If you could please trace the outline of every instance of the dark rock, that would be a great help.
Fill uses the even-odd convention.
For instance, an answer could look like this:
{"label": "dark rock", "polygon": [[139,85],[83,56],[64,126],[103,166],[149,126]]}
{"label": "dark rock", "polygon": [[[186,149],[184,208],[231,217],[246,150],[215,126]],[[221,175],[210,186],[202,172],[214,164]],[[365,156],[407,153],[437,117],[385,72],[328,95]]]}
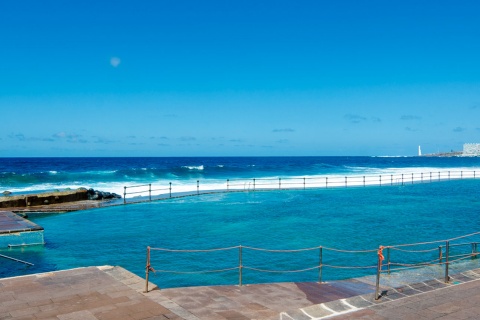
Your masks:
{"label": "dark rock", "polygon": [[89,200],[101,200],[106,199],[104,200],[115,199],[119,199],[122,197],[119,195],[114,193],[106,192],[95,190],[91,188],[87,190],[87,195]]}

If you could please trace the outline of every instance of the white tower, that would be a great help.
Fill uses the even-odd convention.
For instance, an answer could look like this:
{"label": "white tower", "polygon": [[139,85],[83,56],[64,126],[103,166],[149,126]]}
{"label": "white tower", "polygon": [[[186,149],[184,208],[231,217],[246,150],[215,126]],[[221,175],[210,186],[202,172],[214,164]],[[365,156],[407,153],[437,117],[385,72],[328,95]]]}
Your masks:
{"label": "white tower", "polygon": [[422,154],[421,150],[421,146],[419,144],[418,149],[418,156],[421,156]]}

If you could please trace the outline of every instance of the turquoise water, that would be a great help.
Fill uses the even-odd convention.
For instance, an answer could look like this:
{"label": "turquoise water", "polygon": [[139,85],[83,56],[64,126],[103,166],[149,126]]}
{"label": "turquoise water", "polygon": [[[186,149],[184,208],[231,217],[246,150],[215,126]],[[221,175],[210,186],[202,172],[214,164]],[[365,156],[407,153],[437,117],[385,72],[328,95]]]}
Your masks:
{"label": "turquoise water", "polygon": [[[93,265],[119,265],[143,277],[147,246],[175,249],[209,249],[242,245],[271,249],[295,249],[321,246],[349,250],[375,249],[379,246],[446,239],[480,230],[480,179],[399,186],[322,189],[313,190],[226,193],[197,196],[138,204],[32,217],[32,221],[44,227],[46,246],[40,247],[1,249],[1,253],[34,263],[35,267],[27,267],[8,261],[1,261],[0,270],[1,277]],[[231,268],[238,266],[239,250],[235,249],[210,253],[174,253],[152,252],[152,266],[158,270],[192,271]],[[292,270],[318,266],[319,250],[296,253],[267,253],[242,249],[243,265],[263,269]],[[226,272],[182,275],[158,272],[150,279],[161,287],[215,284],[238,284],[238,269]],[[318,270],[288,274],[278,273],[270,274],[244,269],[243,283],[253,283],[275,281],[317,281]],[[351,255],[323,250],[323,264],[372,266],[376,265],[376,252]],[[323,268],[323,280],[330,280],[375,273],[374,269],[356,269],[350,270]],[[405,261],[411,257],[396,252],[395,258]],[[470,237],[468,241],[479,241]]]}

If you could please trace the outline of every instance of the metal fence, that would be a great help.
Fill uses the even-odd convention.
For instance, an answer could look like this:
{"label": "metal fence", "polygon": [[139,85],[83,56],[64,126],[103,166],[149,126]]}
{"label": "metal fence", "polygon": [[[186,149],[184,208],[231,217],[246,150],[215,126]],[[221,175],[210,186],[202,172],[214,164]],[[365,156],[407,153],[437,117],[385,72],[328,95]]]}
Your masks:
{"label": "metal fence", "polygon": [[264,178],[240,179],[228,179],[224,182],[220,182],[222,188],[211,189],[211,180],[203,185],[199,179],[195,185],[186,186],[174,185],[170,181],[167,185],[161,186],[156,186],[152,184],[148,184],[129,186],[124,186],[124,204],[165,199],[169,198],[204,194],[246,191],[289,190],[298,190],[310,188],[321,188],[383,186],[387,186],[402,185],[418,183],[429,183],[441,181],[469,179],[477,179],[476,171],[437,171],[435,172],[424,172],[377,175],[355,175],[343,176],[339,175],[329,176],[310,177]]}
{"label": "metal fence", "polygon": [[[241,286],[245,283],[244,270],[249,270],[261,273],[281,273],[286,274],[299,273],[316,270],[318,276],[310,281],[324,282],[324,269],[364,269],[371,275],[376,275],[376,286],[375,299],[380,299],[380,280],[382,275],[417,268],[421,268],[429,266],[437,266],[442,267],[443,278],[446,283],[450,280],[449,267],[454,263],[469,259],[476,259],[479,253],[477,249],[480,232],[444,240],[385,246],[380,246],[376,249],[366,250],[345,250],[320,246],[316,247],[291,250],[272,250],[239,245],[238,246],[201,250],[182,250],[162,248],[147,247],[146,260],[146,277],[145,292],[148,292],[149,272],[184,274],[219,273],[233,271],[238,272],[238,285]],[[188,258],[182,259],[182,255],[193,253],[201,253],[211,257],[212,253],[237,251],[238,259],[234,264],[220,268],[201,270],[177,270],[153,269],[152,262],[158,265],[162,265],[162,254],[173,253],[180,255],[176,259],[177,264],[184,268],[193,266]],[[290,259],[289,264],[292,268],[286,269],[271,264],[264,266],[259,266],[258,261],[244,260],[244,254],[249,251],[259,251],[273,255],[279,253],[291,253],[295,254],[306,253],[312,257],[311,261],[316,260],[315,264],[302,268],[297,268],[305,259],[304,255],[298,259]],[[350,262],[343,264],[325,262],[328,256],[329,261]],[[470,238],[470,242],[464,242],[466,238]]]}

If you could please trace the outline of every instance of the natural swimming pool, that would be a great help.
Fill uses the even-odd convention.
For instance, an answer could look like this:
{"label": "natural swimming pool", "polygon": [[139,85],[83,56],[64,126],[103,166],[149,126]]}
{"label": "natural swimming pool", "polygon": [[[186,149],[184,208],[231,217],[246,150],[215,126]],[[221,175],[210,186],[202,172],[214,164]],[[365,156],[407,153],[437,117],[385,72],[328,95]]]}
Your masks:
{"label": "natural swimming pool", "polygon": [[[480,231],[480,181],[474,179],[399,186],[334,189],[318,189],[290,191],[223,193],[188,197],[155,202],[41,216],[32,216],[31,220],[45,228],[45,246],[4,249],[0,252],[36,264],[32,267],[25,267],[13,262],[3,261],[0,267],[1,277],[94,265],[119,265],[143,277],[145,273],[145,254],[147,246],[176,249],[206,249],[228,247],[241,245],[269,249],[296,249],[320,246],[350,250],[376,249],[380,245],[388,245],[445,239]],[[157,269],[184,271],[220,269],[239,263],[237,249],[225,252],[182,254],[155,254],[151,265]],[[244,263],[260,269],[266,266],[281,269],[302,269],[318,263],[318,254],[314,252],[274,255],[253,251],[245,251]],[[161,287],[214,284],[234,284],[238,282],[238,271],[234,270],[220,273],[206,274],[180,274],[158,273],[150,279]],[[316,281],[318,270],[289,274],[266,274],[249,270],[244,273],[244,283],[279,281]],[[371,270],[324,269],[323,279],[330,280],[373,273]],[[375,264],[375,256],[356,257],[337,255],[331,264]]]}

